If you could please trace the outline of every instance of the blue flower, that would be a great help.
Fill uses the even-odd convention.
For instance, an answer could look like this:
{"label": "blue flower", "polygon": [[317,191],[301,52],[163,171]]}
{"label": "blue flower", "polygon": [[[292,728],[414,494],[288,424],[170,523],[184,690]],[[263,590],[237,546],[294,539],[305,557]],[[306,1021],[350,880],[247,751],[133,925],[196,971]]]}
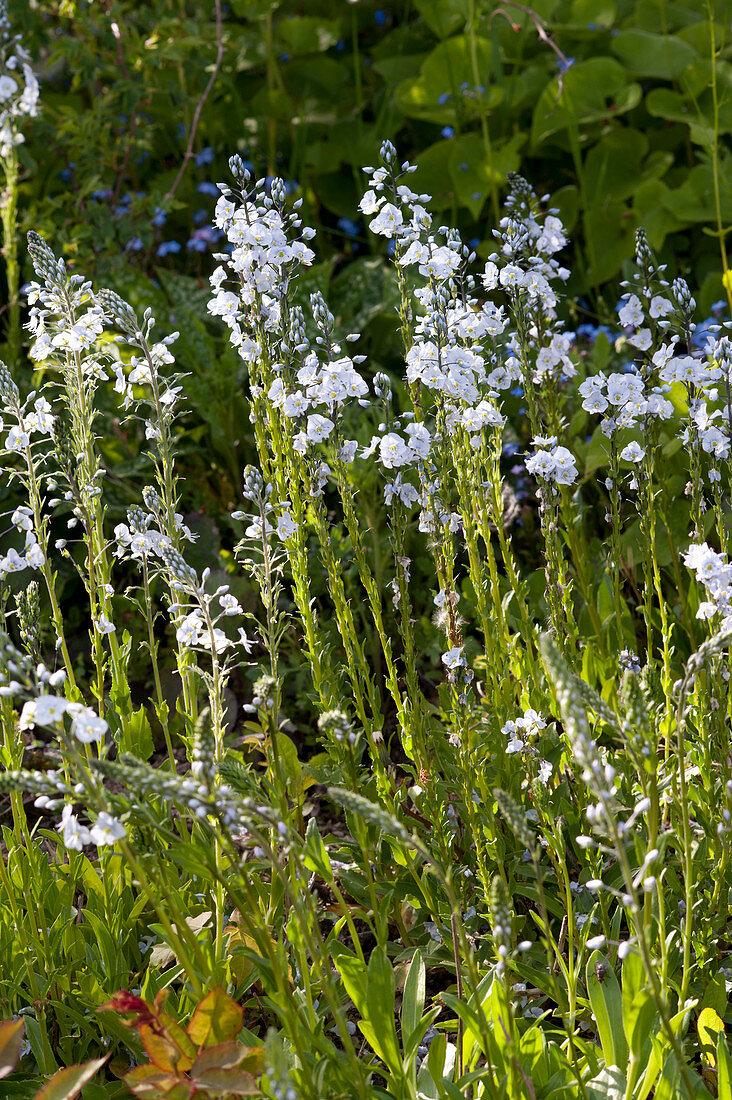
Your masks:
{"label": "blue flower", "polygon": [[105,189],[99,189],[95,190],[91,193],[91,197],[97,201],[108,201],[113,195],[113,191],[110,187]]}
{"label": "blue flower", "polygon": [[476,201],[481,199],[483,196],[481,192],[473,192],[471,195],[471,199]]}
{"label": "blue flower", "polygon": [[152,220],[152,224],[157,227],[160,227],[164,225],[167,219],[167,212],[163,209],[159,207],[156,207],[155,214]]}
{"label": "blue flower", "polygon": [[557,58],[556,62],[556,66],[559,72],[562,73],[566,72],[575,62],[575,57],[568,57],[565,59],[561,58]]}
{"label": "blue flower", "polygon": [[135,236],[130,239],[125,246],[127,250],[132,251],[138,251],[142,250],[144,246],[142,241],[139,237]]}
{"label": "blue flower", "polygon": [[207,241],[194,237],[188,240],[186,246],[190,250],[200,252],[205,252],[207,249]]}
{"label": "blue flower", "polygon": [[524,390],[522,386],[518,386],[510,390],[511,395],[517,397],[522,397],[524,394]]}
{"label": "blue flower", "polygon": [[209,212],[204,209],[199,209],[194,213],[193,217],[193,221],[196,226],[200,225],[207,220],[209,216]]}
{"label": "blue flower", "polygon": [[387,20],[387,15],[385,11],[381,9],[377,9],[374,13],[374,22],[378,25],[382,25],[386,24]]}
{"label": "blue flower", "polygon": [[177,240],[163,241],[158,247],[156,254],[159,257],[164,257],[168,255],[180,252],[181,246]]}
{"label": "blue flower", "polygon": [[716,316],[721,316],[721,314],[725,312],[727,308],[727,304],[725,300],[720,300],[713,303],[710,307],[710,313]]}
{"label": "blue flower", "polygon": [[437,101],[439,105],[443,105],[448,102],[448,100],[452,98],[448,93],[443,93],[439,96]]}
{"label": "blue flower", "polygon": [[442,137],[446,139],[450,139],[454,137],[455,132],[453,126],[445,126],[441,132]]}
{"label": "blue flower", "polygon": [[387,245],[386,249],[388,256],[394,256],[396,249],[396,240],[392,238],[387,241]]}
{"label": "blue flower", "polygon": [[469,247],[474,250],[478,248],[482,242],[480,237],[474,237],[469,240]]}
{"label": "blue flower", "polygon": [[469,164],[466,162],[462,162],[459,166],[460,170],[463,171],[469,171]]}
{"label": "blue flower", "polygon": [[177,129],[177,136],[179,140],[183,140],[186,135],[186,129],[183,123],[179,123]]}
{"label": "blue flower", "polygon": [[214,149],[210,146],[206,146],[196,155],[195,160],[196,166],[203,166],[212,163],[214,156]]}
{"label": "blue flower", "polygon": [[352,237],[357,236],[360,230],[359,223],[356,222],[346,217],[341,217],[337,223],[338,228],[342,230],[347,235]]}
{"label": "blue flower", "polygon": [[289,52],[285,51],[280,55],[280,60],[282,63],[286,63],[290,61],[290,56]]}
{"label": "blue flower", "polygon": [[708,336],[710,335],[710,329],[717,326],[718,322],[718,318],[712,317],[708,317],[697,326],[691,338],[691,344],[698,349],[703,349],[706,345]]}
{"label": "blue flower", "polygon": [[197,186],[197,192],[203,194],[209,195],[213,197],[218,197],[219,191],[216,185],[211,182],[204,181]]}

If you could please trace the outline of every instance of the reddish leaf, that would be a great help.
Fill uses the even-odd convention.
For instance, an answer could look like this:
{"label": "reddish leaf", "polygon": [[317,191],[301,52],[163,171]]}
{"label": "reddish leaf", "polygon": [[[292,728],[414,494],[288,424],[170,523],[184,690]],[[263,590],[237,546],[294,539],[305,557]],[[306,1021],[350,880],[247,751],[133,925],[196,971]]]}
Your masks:
{"label": "reddish leaf", "polygon": [[248,1047],[235,1041],[208,1047],[199,1054],[190,1070],[191,1078],[196,1079],[203,1072],[213,1067],[228,1069],[236,1066],[255,1075],[263,1073],[263,1047]]}
{"label": "reddish leaf", "polygon": [[235,1039],[243,1025],[243,1009],[220,988],[216,988],[201,1001],[195,1010],[187,1029],[189,1037],[198,1048],[224,1043]]}
{"label": "reddish leaf", "polygon": [[118,992],[107,1002],[98,1008],[97,1012],[108,1011],[113,1011],[121,1015],[134,1015],[134,1020],[121,1022],[126,1026],[131,1027],[138,1027],[142,1024],[155,1027],[156,1017],[152,1007],[141,998],[124,990]]}
{"label": "reddish leaf", "polygon": [[108,1056],[79,1065],[73,1065],[59,1071],[36,1093],[34,1100],[75,1100],[82,1088],[92,1080],[107,1060]]}
{"label": "reddish leaf", "polygon": [[[125,1075],[123,1079],[128,1088],[137,1096],[145,1100],[159,1100],[163,1097],[168,1098],[181,1081],[179,1077],[164,1073],[151,1064],[136,1067]],[[190,1094],[190,1082],[185,1086]]]}
{"label": "reddish leaf", "polygon": [[217,1067],[211,1067],[200,1074],[195,1080],[196,1086],[238,1096],[247,1096],[261,1094],[255,1079],[250,1073],[238,1067],[227,1068]]}
{"label": "reddish leaf", "polygon": [[24,1032],[24,1023],[23,1019],[0,1021],[0,1080],[13,1072],[19,1062],[21,1046]]}

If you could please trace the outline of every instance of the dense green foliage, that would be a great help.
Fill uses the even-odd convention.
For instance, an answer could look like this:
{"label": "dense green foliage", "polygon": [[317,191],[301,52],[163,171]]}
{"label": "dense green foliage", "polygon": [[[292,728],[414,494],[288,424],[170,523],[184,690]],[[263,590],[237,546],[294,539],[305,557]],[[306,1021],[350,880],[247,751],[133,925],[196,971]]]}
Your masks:
{"label": "dense green foliage", "polygon": [[[260,1092],[271,1100],[634,1100],[732,1096],[728,1009],[732,818],[730,734],[732,345],[722,330],[732,291],[724,247],[731,219],[732,5],[611,0],[333,2],[45,0],[9,12],[41,79],[41,109],[3,160],[5,277],[0,498],[8,518],[0,549],[0,1096],[54,1100],[222,1100]],[[284,260],[262,259],[273,225]],[[378,221],[388,217],[415,216],[404,235]],[[19,270],[36,285],[18,312]],[[215,216],[219,179],[233,190]]]}

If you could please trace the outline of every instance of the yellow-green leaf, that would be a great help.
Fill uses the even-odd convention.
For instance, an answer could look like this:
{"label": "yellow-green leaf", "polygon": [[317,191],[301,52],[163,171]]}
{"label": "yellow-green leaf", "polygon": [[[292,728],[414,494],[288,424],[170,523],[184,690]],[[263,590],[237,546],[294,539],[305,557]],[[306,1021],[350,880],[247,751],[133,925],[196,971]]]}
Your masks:
{"label": "yellow-green leaf", "polygon": [[77,1065],[72,1065],[57,1072],[36,1094],[34,1100],[75,1100],[82,1088],[91,1081],[107,1060],[108,1055],[106,1057]]}
{"label": "yellow-green leaf", "polygon": [[697,1021],[697,1029],[701,1045],[701,1056],[704,1063],[709,1066],[714,1066],[716,1062],[715,1052],[719,1036],[724,1034],[724,1023],[715,1009],[711,1007],[706,1007],[701,1012]]}
{"label": "yellow-green leaf", "polygon": [[243,1009],[220,988],[216,988],[201,1001],[195,1010],[187,1029],[190,1039],[199,1048],[227,1042],[236,1038],[243,1025]]}
{"label": "yellow-green leaf", "polygon": [[9,1075],[16,1067],[20,1058],[20,1053],[24,1030],[24,1022],[21,1018],[17,1020],[10,1020],[0,1021],[0,1079]]}

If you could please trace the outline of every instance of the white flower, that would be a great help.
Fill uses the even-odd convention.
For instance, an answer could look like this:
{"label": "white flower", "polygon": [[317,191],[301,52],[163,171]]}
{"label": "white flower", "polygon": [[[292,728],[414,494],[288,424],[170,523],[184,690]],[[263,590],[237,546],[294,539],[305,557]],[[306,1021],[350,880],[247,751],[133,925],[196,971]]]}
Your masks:
{"label": "white flower", "polygon": [[575,464],[574,456],[565,447],[557,447],[553,455],[554,461],[554,469],[552,473],[553,478],[559,485],[572,485],[578,476],[578,471]]}
{"label": "white flower", "polygon": [[[42,567],[45,562],[45,556],[38,542],[34,542],[26,549],[25,560],[29,568],[37,569]],[[28,536],[31,537],[30,531]]]}
{"label": "white flower", "polygon": [[99,633],[108,634],[115,632],[116,628],[114,624],[103,614],[101,614],[98,620],[95,621],[95,626]]}
{"label": "white flower", "polygon": [[318,414],[314,414],[307,417],[307,438],[312,441],[320,441],[326,439],[330,434],[334,427],[334,422],[328,418],[322,416]]}
{"label": "white flower", "polygon": [[535,710],[530,708],[525,711],[523,716],[517,720],[516,725],[526,731],[527,736],[537,735],[542,729],[546,728],[547,723]]}
{"label": "white flower", "polygon": [[178,627],[176,633],[176,639],[181,645],[190,646],[197,644],[202,627],[199,611],[194,611],[184,618]]}
{"label": "white flower", "polygon": [[539,764],[539,769],[538,778],[540,783],[546,784],[553,773],[553,767],[551,763],[545,760],[541,760]]}
{"label": "white flower", "polygon": [[277,534],[280,539],[284,540],[292,537],[298,531],[298,526],[292,519],[290,511],[286,510],[282,514],[277,523]]}
{"label": "white flower", "polygon": [[657,319],[665,316],[673,311],[673,305],[669,300],[657,295],[652,297],[649,310],[649,314],[652,319]]}
{"label": "white flower", "polygon": [[37,697],[34,701],[34,707],[33,720],[35,724],[44,725],[51,725],[61,721],[68,708],[68,703],[66,699],[50,695],[45,694]]}
{"label": "white flower", "polygon": [[628,338],[628,343],[640,350],[643,351],[647,350],[652,344],[652,339],[651,330],[646,327]]}
{"label": "white flower", "polygon": [[489,291],[495,289],[498,284],[499,271],[497,266],[494,262],[488,261],[485,266],[484,272],[481,276],[481,280],[485,289]]}
{"label": "white flower", "polygon": [[293,418],[302,415],[307,412],[309,405],[309,401],[300,390],[295,392],[284,397],[282,404],[283,412],[286,417]]}
{"label": "white flower", "polygon": [[631,295],[625,304],[619,309],[618,314],[620,322],[623,327],[636,326],[640,325],[643,321],[644,315],[640,299],[635,295]]}
{"label": "white flower", "polygon": [[403,225],[403,217],[401,212],[398,207],[390,203],[385,203],[381,208],[377,216],[371,221],[370,225],[371,231],[389,238],[397,234]]}
{"label": "white flower", "polygon": [[412,459],[412,453],[402,437],[395,433],[388,433],[381,438],[379,445],[379,451],[380,459],[384,466],[389,469],[399,467],[408,464]]}
{"label": "white flower", "polygon": [[6,557],[0,559],[0,574],[4,574],[23,571],[28,565],[27,559],[14,548],[10,548]]}
{"label": "white flower", "polygon": [[627,445],[621,452],[619,456],[621,460],[633,463],[638,463],[644,459],[646,451],[635,441]]}
{"label": "white flower", "polygon": [[91,839],[89,830],[79,823],[78,819],[72,812],[73,808],[71,804],[66,804],[62,812],[62,819],[57,831],[61,833],[65,847],[72,850],[81,851],[83,846],[90,843]]}
{"label": "white flower", "polygon": [[347,440],[344,443],[339,454],[340,461],[349,464],[354,461],[358,447],[358,440]]}
{"label": "white flower", "polygon": [[29,435],[17,426],[13,426],[10,430],[5,441],[5,446],[8,451],[15,452],[19,452],[26,448],[29,444]]}
{"label": "white flower", "polygon": [[452,671],[466,664],[466,661],[463,655],[463,647],[454,647],[442,655],[442,662],[448,670]]}
{"label": "white flower", "polygon": [[105,812],[100,812],[95,823],[92,827],[89,833],[91,841],[98,846],[112,845],[118,840],[123,839],[127,834],[124,825],[117,819]]}
{"label": "white flower", "polygon": [[553,454],[546,450],[539,450],[533,455],[527,458],[525,465],[528,472],[534,476],[550,479],[554,473],[555,465]]}
{"label": "white flower", "polygon": [[513,286],[520,287],[524,285],[526,276],[520,267],[514,264],[508,264],[500,271],[499,280],[501,285],[505,287]]}
{"label": "white flower", "polygon": [[368,216],[378,213],[380,202],[384,200],[379,200],[374,190],[369,189],[365,193],[359,204],[358,209],[364,214]]}
{"label": "white flower", "polygon": [[229,593],[223,593],[219,598],[219,603],[225,616],[234,616],[243,613],[243,610],[235,596]]}
{"label": "white flower", "polygon": [[105,719],[97,715],[92,709],[75,704],[66,708],[75,715],[72,720],[72,732],[76,739],[83,743],[88,743],[99,741],[109,728]]}
{"label": "white flower", "polygon": [[13,78],[4,74],[0,76],[0,101],[5,101],[17,92],[18,88],[18,84]]}

